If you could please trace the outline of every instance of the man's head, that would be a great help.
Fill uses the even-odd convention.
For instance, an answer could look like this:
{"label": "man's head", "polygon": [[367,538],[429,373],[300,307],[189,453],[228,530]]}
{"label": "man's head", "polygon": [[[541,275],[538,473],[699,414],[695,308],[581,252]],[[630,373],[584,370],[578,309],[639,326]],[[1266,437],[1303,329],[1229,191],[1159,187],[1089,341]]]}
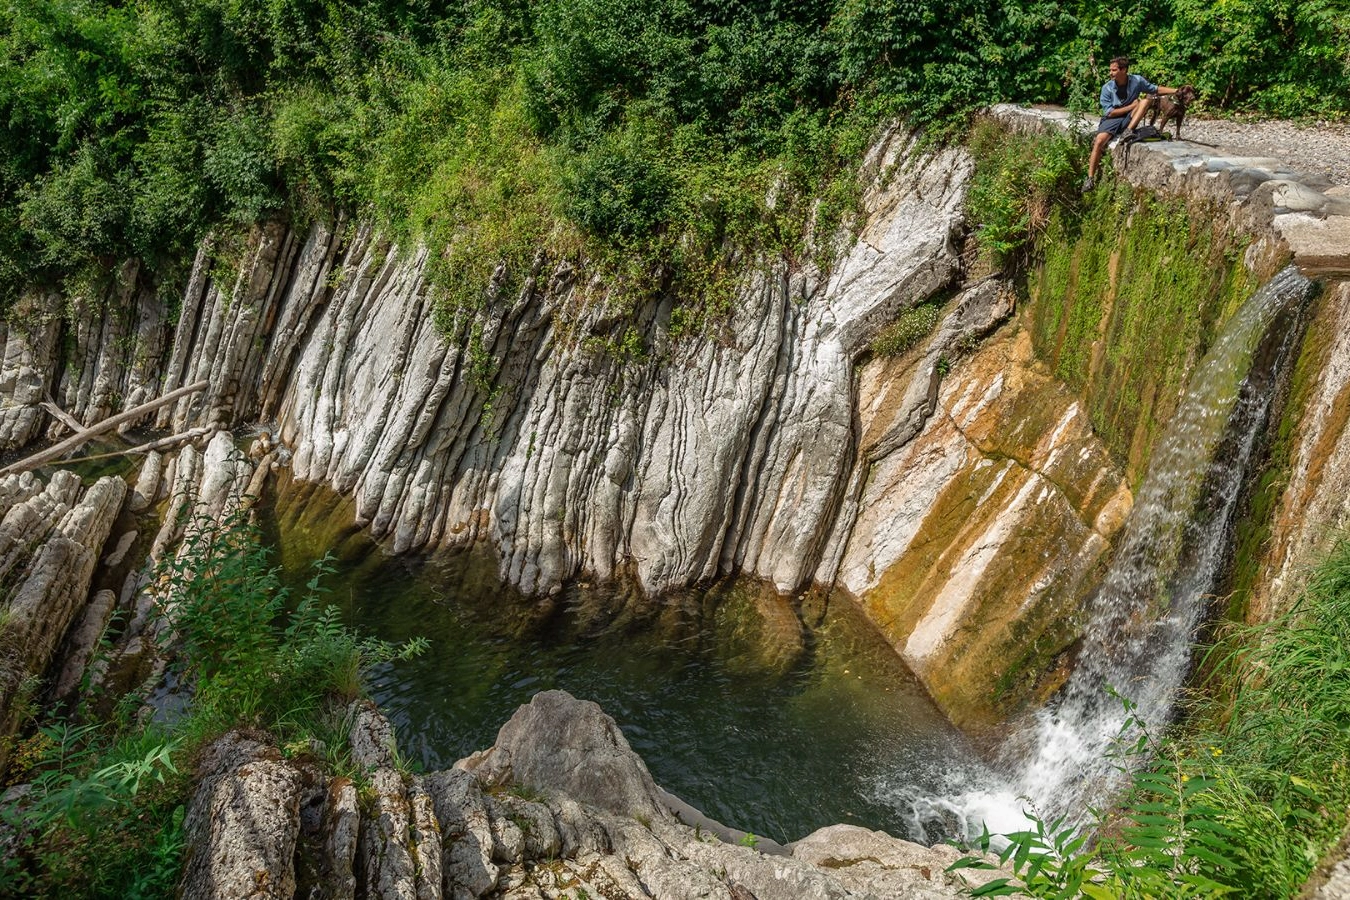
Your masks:
{"label": "man's head", "polygon": [[1129,61],[1128,57],[1121,56],[1111,59],[1109,66],[1109,74],[1111,79],[1119,85],[1123,87],[1126,82],[1128,77]]}

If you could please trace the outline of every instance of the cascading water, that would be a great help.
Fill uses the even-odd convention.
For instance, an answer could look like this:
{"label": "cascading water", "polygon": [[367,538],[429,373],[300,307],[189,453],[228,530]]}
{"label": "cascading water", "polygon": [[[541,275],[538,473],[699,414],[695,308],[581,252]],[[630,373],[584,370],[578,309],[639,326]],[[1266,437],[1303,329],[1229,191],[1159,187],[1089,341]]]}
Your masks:
{"label": "cascading water", "polygon": [[950,795],[917,797],[880,785],[880,793],[912,809],[914,833],[1008,831],[1024,827],[1027,802],[1042,816],[1078,816],[1110,792],[1120,775],[1107,754],[1129,715],[1113,690],[1137,705],[1132,715],[1152,726],[1166,723],[1176,691],[1190,668],[1192,643],[1225,557],[1236,503],[1280,375],[1294,356],[1300,314],[1313,286],[1291,265],[1255,293],[1231,318],[1192,375],[1187,392],[1153,455],[1111,566],[1088,607],[1088,619],[1074,671],[1060,693],[1005,745],[1004,775],[970,770],[949,773],[954,789]]}

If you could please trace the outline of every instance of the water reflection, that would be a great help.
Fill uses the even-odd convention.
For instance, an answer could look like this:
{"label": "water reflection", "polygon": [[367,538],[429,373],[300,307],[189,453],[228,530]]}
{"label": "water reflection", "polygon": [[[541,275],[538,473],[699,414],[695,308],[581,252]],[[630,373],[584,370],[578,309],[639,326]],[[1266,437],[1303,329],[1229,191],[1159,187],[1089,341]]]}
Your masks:
{"label": "water reflection", "polygon": [[[271,519],[281,563],[299,584],[322,546],[336,546],[342,557],[331,600],[341,606],[348,622],[389,641],[427,635],[432,649],[419,659],[382,665],[374,674],[371,692],[396,725],[402,753],[427,769],[441,768],[492,742],[500,725],[537,691],[558,687],[597,702],[616,719],[659,783],[722,822],[780,840],[796,839],[821,826],[845,821],[905,836],[912,834],[912,811],[894,801],[897,782],[922,795],[938,788],[949,771],[971,763],[974,752],[940,714],[893,651],[847,602],[832,602],[809,628],[803,624],[792,603],[753,583],[731,583],[650,601],[616,589],[574,585],[547,601],[520,597],[498,583],[493,559],[465,553],[420,560],[387,558],[348,529],[306,524],[308,516],[285,506]],[[344,518],[330,509],[324,521]]]}

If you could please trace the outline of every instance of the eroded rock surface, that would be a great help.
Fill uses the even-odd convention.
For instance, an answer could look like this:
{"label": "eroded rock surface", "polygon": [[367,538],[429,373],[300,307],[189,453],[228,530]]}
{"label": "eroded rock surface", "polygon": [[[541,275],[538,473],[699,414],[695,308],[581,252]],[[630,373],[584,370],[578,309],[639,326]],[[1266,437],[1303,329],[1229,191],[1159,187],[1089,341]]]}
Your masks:
{"label": "eroded rock surface", "polygon": [[[981,724],[1005,714],[1008,703],[1054,687],[1037,683],[1076,635],[1073,614],[1129,510],[1132,498],[1123,478],[1082,412],[1076,397],[1036,361],[1028,333],[1017,328],[1000,334],[942,380],[921,433],[875,461],[858,501],[858,512],[840,562],[838,583],[861,602],[948,715],[961,724]],[[863,433],[882,447],[897,428],[912,429],[914,398],[888,370],[896,365],[882,362],[862,380]]]}
{"label": "eroded rock surface", "polygon": [[198,773],[198,782],[184,822],[187,849],[181,895],[186,900],[241,900],[245,898],[289,900],[296,892],[294,852],[300,831],[300,801],[305,775],[295,766],[283,760],[275,748],[263,740],[234,731],[212,744],[205,752]]}
{"label": "eroded rock surface", "polygon": [[56,649],[88,600],[94,571],[127,492],[125,481],[112,477],[100,479],[86,490],[82,489],[79,478],[68,472],[56,472],[45,486],[31,473],[0,478],[0,497],[8,506],[0,523],[0,577],[6,582],[0,621],[0,771],[7,761],[10,736],[30,678],[40,677],[52,662]]}
{"label": "eroded rock surface", "polygon": [[[927,848],[865,829],[842,825],[822,830],[773,855],[722,841],[682,822],[666,808],[641,759],[629,749],[615,723],[594,704],[554,690],[537,696],[504,726],[495,745],[448,771],[413,777],[383,765],[367,769],[367,801],[353,805],[351,783],[343,778],[315,782],[313,771],[283,760],[268,746],[238,733],[226,736],[207,752],[188,821],[191,846],[184,897],[281,897],[300,884],[305,896],[468,900],[603,897],[613,900],[931,900],[961,896],[962,881],[944,871],[959,855],[950,847]],[[355,713],[362,741],[389,733],[375,709],[363,704]],[[379,752],[367,762],[383,763]]]}
{"label": "eroded rock surface", "polygon": [[[714,338],[671,336],[672,297],[620,315],[601,286],[541,255],[518,296],[496,296],[485,310],[451,321],[448,336],[436,328],[425,249],[394,247],[368,229],[319,225],[303,236],[274,223],[252,233],[233,284],[213,281],[209,244],[198,254],[172,335],[131,267],[106,298],[75,298],[64,358],[53,323],[34,315],[13,324],[0,383],[8,386],[0,446],[17,446],[31,437],[41,395],[49,390],[67,412],[86,423],[105,416],[117,396],[127,404],[206,378],[210,388],[150,414],[144,422],[174,432],[238,421],[275,420],[297,476],[354,496],[357,521],[401,551],[488,541],[500,552],[502,577],[529,592],[546,592],[583,572],[607,579],[625,570],[652,594],[736,569],[767,578],[785,592],[809,583],[828,538],[851,462],[854,364],[875,332],[905,308],[947,287],[960,274],[957,247],[969,162],[961,149],[927,153],[904,131],[894,131],[875,147],[866,165],[875,174],[863,236],[826,282],[812,267],[790,272],[782,262],[764,261],[741,283],[731,316]],[[644,352],[635,357],[610,349],[632,321]],[[135,501],[139,509],[159,474],[148,464]],[[103,314],[111,307],[137,310],[131,320]],[[33,308],[59,307],[49,297]]]}
{"label": "eroded rock surface", "polygon": [[[631,818],[667,818],[655,785],[643,761],[631,749],[616,723],[591,701],[578,701],[562,690],[540,692],[501,728],[494,746],[457,764],[489,788],[517,785],[538,791],[559,793],[576,801]],[[544,733],[550,736],[546,742],[539,739]]]}

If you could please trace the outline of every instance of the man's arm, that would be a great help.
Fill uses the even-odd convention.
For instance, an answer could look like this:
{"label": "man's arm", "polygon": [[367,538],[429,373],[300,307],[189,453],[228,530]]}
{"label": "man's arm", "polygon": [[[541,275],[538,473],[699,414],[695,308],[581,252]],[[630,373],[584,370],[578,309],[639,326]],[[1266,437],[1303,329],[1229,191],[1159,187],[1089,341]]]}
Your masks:
{"label": "man's arm", "polygon": [[1161,95],[1165,96],[1175,94],[1177,90],[1177,88],[1165,87],[1154,84],[1145,80],[1143,85],[1144,93],[1151,95]]}

